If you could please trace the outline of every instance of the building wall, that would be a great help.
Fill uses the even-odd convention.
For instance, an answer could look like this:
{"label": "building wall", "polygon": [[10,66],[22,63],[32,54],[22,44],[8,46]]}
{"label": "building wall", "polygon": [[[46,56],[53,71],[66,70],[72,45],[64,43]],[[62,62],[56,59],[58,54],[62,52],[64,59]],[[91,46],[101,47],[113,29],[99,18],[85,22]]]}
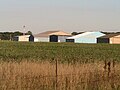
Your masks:
{"label": "building wall", "polygon": [[74,42],[74,39],[66,39],[66,42]]}
{"label": "building wall", "polygon": [[120,44],[120,37],[113,37],[111,38],[110,39],[110,44]]}
{"label": "building wall", "polygon": [[34,38],[34,42],[38,42],[38,38]]}
{"label": "building wall", "polygon": [[50,42],[58,42],[58,36],[54,35],[51,35],[50,38]]}
{"label": "building wall", "polygon": [[109,38],[97,38],[97,43],[109,43],[109,41],[110,43]]}
{"label": "building wall", "polygon": [[103,34],[99,32],[96,32],[83,36],[79,38],[77,38],[75,39],[75,43],[97,43],[97,38],[105,35],[106,34]]}
{"label": "building wall", "polygon": [[68,36],[58,36],[58,42],[66,42],[66,40]]}
{"label": "building wall", "polygon": [[19,36],[19,40],[17,41],[29,41],[29,37],[21,36]]}
{"label": "building wall", "polygon": [[35,37],[34,40],[34,42],[49,42],[49,37]]}
{"label": "building wall", "polygon": [[75,43],[96,43],[96,40],[93,38],[87,38],[81,37],[83,38],[79,38],[75,39]]}
{"label": "building wall", "polygon": [[34,42],[34,36],[32,34],[29,38],[30,43],[31,42]]}
{"label": "building wall", "polygon": [[66,40],[68,36],[61,36],[55,35],[51,35],[50,38],[50,42],[66,42]]}

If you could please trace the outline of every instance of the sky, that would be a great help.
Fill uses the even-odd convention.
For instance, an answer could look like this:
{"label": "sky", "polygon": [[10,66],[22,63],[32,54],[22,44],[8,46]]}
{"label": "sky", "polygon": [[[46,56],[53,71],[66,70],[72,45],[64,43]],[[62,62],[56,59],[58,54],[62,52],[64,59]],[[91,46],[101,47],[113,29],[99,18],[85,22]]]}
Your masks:
{"label": "sky", "polygon": [[[91,31],[120,31],[120,0],[0,0],[0,32],[4,31],[19,31],[24,32],[31,31],[34,33],[38,33],[50,30],[60,30],[68,32],[72,32]],[[23,27],[25,24],[26,28],[24,31]]]}

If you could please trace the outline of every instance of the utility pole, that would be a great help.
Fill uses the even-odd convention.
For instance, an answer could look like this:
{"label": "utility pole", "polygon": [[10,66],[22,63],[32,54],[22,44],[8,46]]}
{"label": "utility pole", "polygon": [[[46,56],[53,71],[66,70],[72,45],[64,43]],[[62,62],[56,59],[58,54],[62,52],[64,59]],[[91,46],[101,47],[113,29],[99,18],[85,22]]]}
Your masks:
{"label": "utility pole", "polygon": [[26,26],[24,24],[23,29],[23,35],[25,35],[25,30]]}

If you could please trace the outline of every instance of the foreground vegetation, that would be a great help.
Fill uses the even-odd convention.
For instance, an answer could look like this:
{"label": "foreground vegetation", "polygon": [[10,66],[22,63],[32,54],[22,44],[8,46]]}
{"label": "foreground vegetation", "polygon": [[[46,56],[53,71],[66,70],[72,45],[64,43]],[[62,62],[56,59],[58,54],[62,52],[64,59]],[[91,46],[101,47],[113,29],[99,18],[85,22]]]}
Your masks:
{"label": "foreground vegetation", "polygon": [[5,61],[11,61],[9,60],[16,61],[20,61],[24,59],[26,60],[33,61],[31,60],[42,61],[54,61],[54,59],[59,59],[59,61],[65,63],[65,62],[70,63],[72,62],[73,63],[77,62],[82,63],[92,62],[108,60],[113,60],[120,61],[120,45],[101,44],[83,44],[65,43],[35,43],[17,42],[7,42],[3,41],[1,42],[0,43],[0,60]]}
{"label": "foreground vegetation", "polygon": [[[98,44],[85,44],[63,43],[37,43],[17,42],[1,41],[0,44],[0,90],[120,90],[120,45]],[[57,70],[57,76],[56,73],[56,61],[58,61]],[[108,61],[112,61],[113,62],[108,64]],[[106,65],[105,63],[106,60]]]}
{"label": "foreground vegetation", "polygon": [[55,64],[47,62],[42,63],[36,62],[24,62],[26,61],[18,63],[12,62],[4,62],[0,64],[0,90],[120,90],[120,64],[116,64],[116,67],[111,69],[111,72],[109,76],[108,75],[108,71],[104,71],[103,67],[104,65],[101,61],[100,63],[82,64],[69,65],[67,64],[58,64],[58,69],[57,84],[57,88],[56,85]]}

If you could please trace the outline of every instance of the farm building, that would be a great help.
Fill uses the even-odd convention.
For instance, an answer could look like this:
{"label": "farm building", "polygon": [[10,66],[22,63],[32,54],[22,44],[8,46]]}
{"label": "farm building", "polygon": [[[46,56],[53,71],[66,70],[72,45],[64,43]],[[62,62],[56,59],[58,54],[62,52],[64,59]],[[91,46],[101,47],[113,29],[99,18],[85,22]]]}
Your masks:
{"label": "farm building", "polygon": [[[49,41],[53,42],[52,39],[53,41],[53,36],[51,35],[56,35],[56,37],[59,36],[59,41],[63,41],[63,38],[66,36],[71,35],[67,33],[62,31],[45,31],[47,32],[40,33],[36,35],[34,35],[35,39],[33,40],[36,42],[51,42]],[[60,40],[61,37],[62,40]],[[51,40],[50,38],[51,36]]]}
{"label": "farm building", "polygon": [[97,43],[105,43],[116,44],[120,44],[120,33],[118,34],[110,34],[97,38]]}
{"label": "farm building", "polygon": [[97,43],[97,38],[105,35],[106,34],[104,34],[100,32],[85,32],[81,34],[80,34],[70,37],[69,36],[66,40],[66,42],[82,43]]}
{"label": "farm building", "polygon": [[15,36],[13,39],[13,41],[19,41],[28,42],[31,41],[29,42],[34,42],[34,36],[32,35],[23,35],[21,36]]}

